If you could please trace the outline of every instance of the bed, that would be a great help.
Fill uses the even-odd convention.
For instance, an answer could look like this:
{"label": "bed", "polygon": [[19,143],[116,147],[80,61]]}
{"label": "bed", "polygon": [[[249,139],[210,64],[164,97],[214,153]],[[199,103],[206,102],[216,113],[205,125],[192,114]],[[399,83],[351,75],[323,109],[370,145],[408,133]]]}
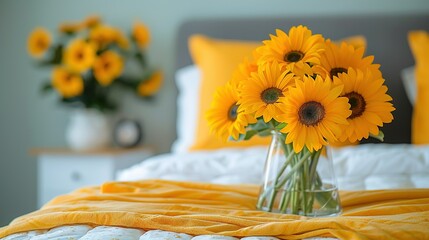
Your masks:
{"label": "bed", "polygon": [[[54,199],[39,211],[19,218],[0,230],[0,239],[81,239],[85,240],[106,239],[241,239],[245,240],[270,239],[332,238],[349,239],[427,239],[429,226],[429,146],[411,144],[411,134],[413,82],[401,77],[402,70],[415,64],[407,42],[407,34],[410,30],[419,29],[429,30],[429,15],[414,16],[406,15],[332,17],[193,20],[183,24],[178,31],[176,61],[176,85],[179,91],[177,114],[177,139],[173,144],[171,153],[156,156],[117,174],[118,182],[106,183],[98,187],[87,187]],[[277,28],[287,29],[297,24],[302,24],[333,39],[340,39],[356,35],[365,36],[367,43],[367,52],[375,56],[375,61],[380,64],[396,109],[394,122],[384,127],[385,143],[367,141],[363,144],[333,149],[335,169],[344,206],[348,209],[342,217],[334,220],[327,218],[309,220],[305,218],[261,213],[252,209],[258,185],[261,179],[266,150],[264,146],[241,148],[228,147],[189,151],[195,139],[201,78],[202,71],[193,64],[188,48],[188,38],[194,34],[202,34],[217,39],[263,40]],[[418,206],[418,216],[398,211],[398,204],[409,206]],[[367,209],[370,199],[377,203],[375,208]],[[380,215],[368,219],[375,211]],[[103,207],[107,204],[112,210],[108,211]]]}

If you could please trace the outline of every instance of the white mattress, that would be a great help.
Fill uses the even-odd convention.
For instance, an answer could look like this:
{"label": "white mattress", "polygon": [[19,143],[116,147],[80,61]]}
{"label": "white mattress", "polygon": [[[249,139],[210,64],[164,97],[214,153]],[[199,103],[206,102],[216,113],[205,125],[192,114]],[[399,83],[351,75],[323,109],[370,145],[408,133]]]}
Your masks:
{"label": "white mattress", "polygon": [[[156,230],[146,231],[136,229],[117,227],[111,227],[101,226],[93,228],[85,225],[75,225],[71,226],[65,226],[54,228],[48,231],[30,231],[32,232],[14,234],[2,239],[3,240],[179,240],[238,240],[239,238],[225,236],[209,235],[192,236],[187,234]],[[241,238],[241,240],[276,240],[279,238],[258,236],[259,237],[249,237]],[[323,239],[321,238],[311,238],[312,240]],[[328,240],[333,238],[323,238],[324,240]]]}
{"label": "white mattress", "polygon": [[[355,146],[333,150],[334,164],[340,190],[388,189],[401,188],[429,188],[429,146],[373,144]],[[199,181],[223,184],[236,183],[250,183],[259,184],[261,179],[266,151],[266,148],[250,148],[245,150],[227,149],[200,152],[159,155],[118,173],[117,178],[122,181],[126,181],[146,179],[162,179],[188,181]],[[84,225],[58,227],[47,231],[34,231],[16,234],[3,238],[9,240],[44,240],[48,239],[63,240],[123,240],[192,239],[196,240],[233,239],[237,238],[217,236],[192,236],[185,234],[156,230],[145,232],[139,229],[134,229],[102,226],[93,228]],[[241,240],[278,239],[271,237],[248,237]]]}

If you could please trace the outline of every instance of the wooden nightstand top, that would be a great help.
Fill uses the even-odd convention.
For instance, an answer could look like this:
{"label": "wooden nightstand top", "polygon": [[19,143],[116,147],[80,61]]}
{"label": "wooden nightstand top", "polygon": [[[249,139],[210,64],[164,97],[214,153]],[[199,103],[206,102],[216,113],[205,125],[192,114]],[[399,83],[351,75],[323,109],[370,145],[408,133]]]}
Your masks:
{"label": "wooden nightstand top", "polygon": [[85,156],[106,155],[113,156],[127,154],[144,151],[154,152],[154,148],[150,146],[139,146],[131,148],[121,148],[115,147],[99,149],[92,150],[86,151],[78,151],[67,148],[66,147],[62,148],[36,148],[30,149],[29,154],[33,156],[46,155],[64,155]]}

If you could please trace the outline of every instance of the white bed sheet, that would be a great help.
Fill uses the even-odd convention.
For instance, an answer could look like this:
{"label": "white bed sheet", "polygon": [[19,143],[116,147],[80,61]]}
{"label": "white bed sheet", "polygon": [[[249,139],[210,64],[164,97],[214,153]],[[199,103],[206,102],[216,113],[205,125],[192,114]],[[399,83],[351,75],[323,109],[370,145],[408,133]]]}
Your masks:
{"label": "white bed sheet", "polygon": [[[356,146],[333,149],[333,156],[335,172],[340,190],[361,190],[407,188],[429,188],[429,146],[421,146],[406,144],[365,144]],[[160,179],[186,181],[195,181],[228,184],[246,183],[259,184],[262,176],[266,152],[266,148],[255,147],[246,149],[223,149],[211,151],[203,151],[173,154],[165,154],[156,156],[130,168],[118,173],[117,179],[121,181],[128,181],[144,179]]]}

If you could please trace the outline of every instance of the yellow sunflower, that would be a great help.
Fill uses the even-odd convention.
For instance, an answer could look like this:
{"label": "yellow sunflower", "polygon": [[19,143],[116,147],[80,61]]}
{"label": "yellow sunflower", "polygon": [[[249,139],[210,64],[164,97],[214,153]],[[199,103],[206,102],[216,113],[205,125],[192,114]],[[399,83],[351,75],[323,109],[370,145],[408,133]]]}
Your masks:
{"label": "yellow sunflower", "polygon": [[280,65],[276,62],[266,64],[264,67],[259,67],[257,72],[252,72],[251,77],[242,83],[240,104],[246,114],[254,114],[257,118],[262,116],[265,122],[268,122],[272,119],[278,120],[278,116],[283,113],[282,109],[280,107],[280,98],[286,96],[288,89],[294,82],[295,77],[291,74],[289,74],[285,71],[281,71]]}
{"label": "yellow sunflower", "polygon": [[211,107],[207,112],[205,116],[208,121],[209,126],[212,132],[213,132],[220,138],[226,142],[230,136],[235,139],[238,140],[240,134],[245,134],[247,125],[252,123],[256,123],[256,118],[251,116],[253,115],[245,114],[242,109],[238,104],[239,96],[237,90],[231,82],[230,82],[223,86],[218,88],[214,94],[214,98],[212,102]]}
{"label": "yellow sunflower", "polygon": [[348,44],[353,46],[356,49],[363,47],[364,49],[367,45],[367,42],[365,37],[361,35],[356,35],[358,36],[347,37],[349,38],[344,38],[338,41],[335,41],[335,45],[336,44],[339,46],[341,46],[342,42],[344,42]]}
{"label": "yellow sunflower", "polygon": [[127,49],[129,48],[129,44],[128,40],[125,36],[122,31],[118,29],[114,29],[115,37],[114,35],[114,40],[113,40],[119,47],[123,49]]}
{"label": "yellow sunflower", "polygon": [[148,27],[144,24],[138,21],[134,23],[132,31],[132,35],[137,44],[140,48],[144,48],[149,44],[150,40],[150,33]]}
{"label": "yellow sunflower", "polygon": [[123,59],[118,54],[113,51],[107,51],[98,56],[96,60],[95,60],[93,69],[94,71],[94,75],[96,79],[101,85],[106,86],[110,85],[112,81],[121,75],[123,70]]}
{"label": "yellow sunflower", "polygon": [[142,82],[138,85],[137,91],[140,96],[146,97],[154,95],[159,89],[161,87],[163,79],[163,73],[160,71],[155,71],[150,78]]}
{"label": "yellow sunflower", "polygon": [[338,77],[334,77],[334,84],[344,84],[342,96],[347,97],[349,99],[351,114],[348,118],[349,125],[343,129],[342,134],[339,138],[340,141],[347,141],[354,142],[363,138],[368,138],[369,134],[378,135],[379,133],[379,127],[383,126],[384,123],[390,123],[393,119],[392,113],[395,109],[391,103],[392,99],[387,93],[388,88],[384,85],[384,79],[376,75],[369,69],[364,72],[360,70],[355,70],[349,67],[348,73],[339,74]]}
{"label": "yellow sunflower", "polygon": [[109,44],[115,41],[117,37],[117,30],[114,28],[110,26],[106,25],[97,25],[97,26],[91,29],[89,34],[89,38],[91,42],[92,42],[96,45],[97,49],[101,49],[106,47]]}
{"label": "yellow sunflower", "polygon": [[85,71],[89,69],[93,65],[95,58],[96,54],[94,46],[91,44],[86,42],[82,39],[74,39],[68,46],[65,51],[64,56],[64,61],[67,66],[72,70],[80,73]]}
{"label": "yellow sunflower", "polygon": [[82,25],[87,28],[91,28],[96,27],[96,26],[101,24],[101,20],[100,16],[96,15],[90,15],[92,16],[88,16],[83,22]]}
{"label": "yellow sunflower", "polygon": [[276,31],[276,35],[271,35],[269,40],[263,41],[264,45],[257,49],[258,57],[258,65],[269,63],[275,61],[279,62],[281,66],[286,68],[295,74],[301,76],[305,74],[310,75],[314,74],[312,73],[311,66],[319,63],[320,53],[324,51],[324,40],[321,34],[313,35],[311,30],[304,26],[300,25],[300,26],[291,28],[288,34],[278,29]]}
{"label": "yellow sunflower", "polygon": [[328,39],[325,44],[326,48],[325,52],[321,54],[320,65],[314,67],[315,72],[325,77],[329,75],[331,79],[341,73],[347,72],[350,67],[358,70],[365,71],[369,68],[373,75],[380,79],[382,75],[379,69],[380,65],[378,64],[373,64],[374,56],[363,57],[365,49],[366,48],[362,47],[356,49],[353,45],[342,42],[340,45],[336,44]]}
{"label": "yellow sunflower", "polygon": [[304,146],[310,151],[321,149],[322,146],[327,145],[329,140],[336,140],[341,133],[341,125],[347,125],[347,118],[352,113],[349,109],[348,99],[340,96],[343,87],[340,85],[334,86],[330,79],[323,80],[319,75],[315,79],[305,76],[302,81],[297,79],[296,86],[290,89],[286,98],[282,99],[282,107],[286,113],[279,117],[279,121],[287,123],[287,126],[280,131],[287,133],[286,143],[293,143],[294,152],[300,152]]}
{"label": "yellow sunflower", "polygon": [[84,28],[83,24],[74,22],[67,22],[60,24],[58,30],[63,33],[70,34],[72,34],[80,31]]}
{"label": "yellow sunflower", "polygon": [[237,69],[233,72],[232,77],[230,81],[236,86],[238,87],[242,85],[242,83],[243,83],[248,80],[253,72],[257,72],[258,71],[258,67],[256,63],[248,60],[246,58],[243,62],[238,65]]}
{"label": "yellow sunflower", "polygon": [[52,85],[58,92],[62,97],[67,98],[78,96],[82,93],[84,88],[84,84],[82,79],[80,75],[70,72],[64,68],[62,67],[57,67],[53,69],[53,70],[51,78]]}
{"label": "yellow sunflower", "polygon": [[39,57],[43,55],[51,45],[51,38],[50,33],[45,29],[40,27],[35,29],[30,33],[27,44],[29,54],[34,57]]}

